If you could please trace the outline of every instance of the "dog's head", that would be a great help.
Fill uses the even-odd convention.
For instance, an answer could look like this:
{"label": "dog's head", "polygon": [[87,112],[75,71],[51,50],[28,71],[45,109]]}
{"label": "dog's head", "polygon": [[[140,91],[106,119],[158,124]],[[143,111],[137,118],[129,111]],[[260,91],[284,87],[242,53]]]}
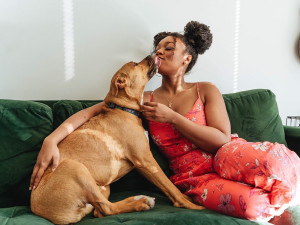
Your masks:
{"label": "dog's head", "polygon": [[132,62],[127,63],[124,65],[116,72],[111,81],[110,91],[104,100],[107,103],[112,102],[124,107],[132,108],[138,110],[140,109],[140,104],[145,85],[154,75],[157,71],[160,64],[159,58],[153,58],[152,56],[148,56],[138,63]]}

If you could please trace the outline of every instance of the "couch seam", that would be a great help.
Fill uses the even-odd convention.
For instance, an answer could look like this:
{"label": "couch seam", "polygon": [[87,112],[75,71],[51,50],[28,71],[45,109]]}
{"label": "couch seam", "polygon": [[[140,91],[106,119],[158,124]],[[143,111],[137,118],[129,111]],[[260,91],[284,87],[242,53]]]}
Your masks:
{"label": "couch seam", "polygon": [[7,224],[9,219],[11,218],[7,217],[3,219],[6,220],[3,225],[6,225]]}
{"label": "couch seam", "polygon": [[[272,122],[276,120],[278,118],[280,118],[279,113],[275,113],[277,114],[271,119],[267,125],[267,126],[264,127],[263,131],[264,131],[269,128],[270,124],[272,124]],[[287,143],[285,136],[284,127],[283,129],[284,139],[286,143],[286,144],[282,143],[279,144],[282,144],[287,145]],[[271,137],[273,138],[274,137],[274,133],[272,131]]]}

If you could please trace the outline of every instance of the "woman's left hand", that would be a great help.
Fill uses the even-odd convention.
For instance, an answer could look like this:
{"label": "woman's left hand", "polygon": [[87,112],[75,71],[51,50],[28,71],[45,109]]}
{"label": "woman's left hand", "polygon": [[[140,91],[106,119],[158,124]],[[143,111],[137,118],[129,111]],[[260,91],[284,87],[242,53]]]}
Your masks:
{"label": "woman's left hand", "polygon": [[145,102],[141,107],[144,118],[148,120],[151,120],[162,123],[171,123],[173,118],[173,115],[174,111],[165,105],[160,103],[154,102]]}

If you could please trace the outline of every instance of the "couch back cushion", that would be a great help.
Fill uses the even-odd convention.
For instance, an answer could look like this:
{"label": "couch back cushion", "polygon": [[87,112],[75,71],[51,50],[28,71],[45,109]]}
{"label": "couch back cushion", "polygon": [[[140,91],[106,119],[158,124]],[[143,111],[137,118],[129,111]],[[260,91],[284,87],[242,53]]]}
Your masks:
{"label": "couch back cushion", "polygon": [[237,133],[240,137],[253,142],[259,141],[261,142],[265,141],[276,142],[286,145],[284,130],[283,125],[279,113],[275,95],[272,91],[264,89],[256,89],[230,94],[223,95],[227,110],[230,120],[232,133]]}
{"label": "couch back cushion", "polygon": [[51,108],[43,104],[30,101],[4,100],[0,100],[0,176],[1,180],[0,185],[0,207],[7,207],[17,205],[28,205],[30,197],[29,186],[31,173],[44,138],[53,130],[53,120]]}

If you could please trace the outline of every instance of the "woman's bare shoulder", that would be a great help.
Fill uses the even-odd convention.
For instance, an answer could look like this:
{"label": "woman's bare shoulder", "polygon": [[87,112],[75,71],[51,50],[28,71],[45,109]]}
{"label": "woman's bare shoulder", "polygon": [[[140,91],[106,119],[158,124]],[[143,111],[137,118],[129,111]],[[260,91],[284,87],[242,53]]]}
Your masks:
{"label": "woman's bare shoulder", "polygon": [[199,87],[206,88],[217,88],[217,87],[214,83],[210,82],[198,82],[199,86]]}
{"label": "woman's bare shoulder", "polygon": [[214,83],[210,82],[199,82],[199,88],[204,95],[206,94],[210,94],[215,92],[219,92],[219,89],[218,88]]}
{"label": "woman's bare shoulder", "polygon": [[208,97],[220,96],[220,92],[216,85],[211,82],[199,82],[199,91],[204,104],[206,102]]}

